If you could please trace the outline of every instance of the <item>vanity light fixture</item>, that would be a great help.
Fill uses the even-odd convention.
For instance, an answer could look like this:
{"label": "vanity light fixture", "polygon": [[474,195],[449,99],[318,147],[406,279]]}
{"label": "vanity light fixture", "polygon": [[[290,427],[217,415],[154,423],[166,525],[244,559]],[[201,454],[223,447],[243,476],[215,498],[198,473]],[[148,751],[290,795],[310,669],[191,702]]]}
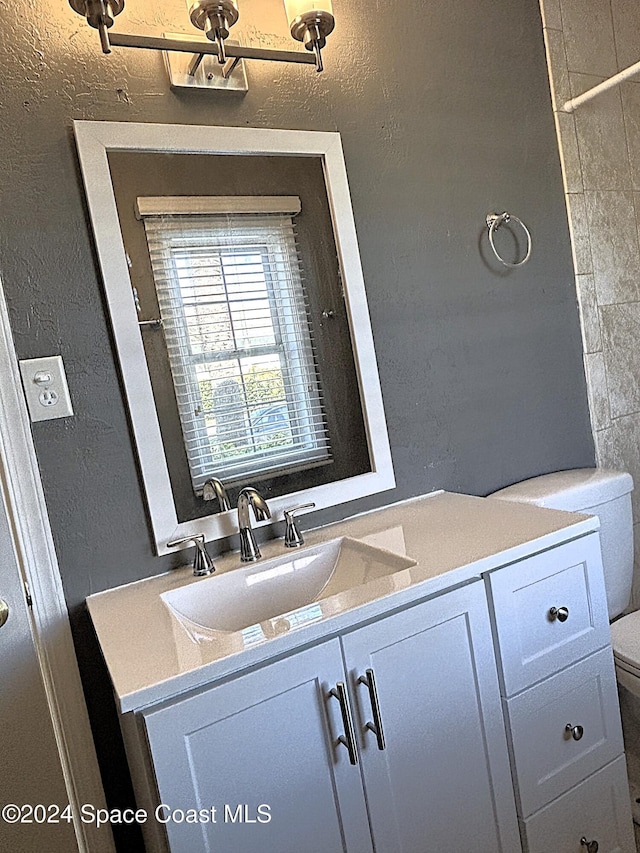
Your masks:
{"label": "vanity light fixture", "polygon": [[197,83],[193,82],[204,57],[213,55],[217,60],[223,81],[228,79],[242,59],[254,59],[289,62],[315,65],[317,71],[323,71],[322,49],[326,43],[326,37],[334,30],[335,21],[330,0],[284,0],[292,37],[304,44],[306,51],[292,51],[244,46],[227,41],[231,28],[240,17],[236,0],[186,0],[192,26],[204,32],[208,41],[192,39],[185,35],[158,37],[109,32],[115,18],[124,10],[124,0],[69,0],[71,7],[86,18],[88,24],[98,30],[103,53],[110,53],[112,47],[133,47],[165,51],[165,57],[177,53],[193,54],[186,70],[187,77],[192,78],[191,82],[176,85],[204,85],[210,88],[236,88],[240,87],[210,84],[214,75],[210,67],[205,77],[209,82]]}

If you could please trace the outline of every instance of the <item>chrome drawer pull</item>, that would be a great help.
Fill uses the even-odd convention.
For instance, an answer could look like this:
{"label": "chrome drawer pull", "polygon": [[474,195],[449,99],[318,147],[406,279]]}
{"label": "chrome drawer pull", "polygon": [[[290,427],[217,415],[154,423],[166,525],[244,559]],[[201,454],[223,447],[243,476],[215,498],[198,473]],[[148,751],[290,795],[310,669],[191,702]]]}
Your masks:
{"label": "chrome drawer pull", "polygon": [[4,626],[8,619],[9,615],[9,606],[4,600],[0,599],[0,627]]}
{"label": "chrome drawer pull", "polygon": [[583,737],[584,731],[583,727],[579,725],[574,726],[570,723],[566,723],[565,731],[571,734],[571,736],[575,741],[579,741]]}
{"label": "chrome drawer pull", "polygon": [[568,619],[569,613],[568,608],[563,606],[559,608],[553,607],[549,610],[549,616],[552,622],[556,619],[560,622],[564,622]]}
{"label": "chrome drawer pull", "polygon": [[349,755],[349,760],[352,765],[358,764],[358,759],[355,740],[355,736],[346,688],[344,682],[338,682],[335,687],[330,690],[329,695],[339,701],[344,731],[344,734],[338,737],[338,742],[346,747]]}
{"label": "chrome drawer pull", "polygon": [[580,840],[580,844],[586,847],[586,853],[598,853],[599,847],[597,840],[589,841],[583,836]]}
{"label": "chrome drawer pull", "polygon": [[367,722],[365,727],[374,733],[376,737],[378,748],[381,751],[385,749],[385,739],[383,730],[375,679],[374,672],[371,668],[366,670],[365,676],[360,676],[357,683],[365,685],[368,688],[372,710],[373,722]]}

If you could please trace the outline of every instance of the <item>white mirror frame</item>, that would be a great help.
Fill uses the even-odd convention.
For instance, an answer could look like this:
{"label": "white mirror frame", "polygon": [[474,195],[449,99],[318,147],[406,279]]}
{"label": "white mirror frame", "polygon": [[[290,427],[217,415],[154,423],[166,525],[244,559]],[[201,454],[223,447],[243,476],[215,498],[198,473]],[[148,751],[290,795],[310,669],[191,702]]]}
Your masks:
{"label": "white mirror frame", "polygon": [[339,133],[188,125],[163,125],[146,123],[74,121],[74,128],[87,198],[112,326],[144,483],[157,554],[175,553],[175,549],[166,547],[168,541],[203,532],[206,541],[227,537],[238,532],[235,509],[184,522],[178,521],[144,349],[140,332],[107,157],[109,151],[245,155],[318,156],[323,158],[325,181],[340,264],[372,468],[371,472],[269,499],[273,519],[278,520],[285,508],[313,501],[319,510],[396,487],[361,265],[341,142]]}

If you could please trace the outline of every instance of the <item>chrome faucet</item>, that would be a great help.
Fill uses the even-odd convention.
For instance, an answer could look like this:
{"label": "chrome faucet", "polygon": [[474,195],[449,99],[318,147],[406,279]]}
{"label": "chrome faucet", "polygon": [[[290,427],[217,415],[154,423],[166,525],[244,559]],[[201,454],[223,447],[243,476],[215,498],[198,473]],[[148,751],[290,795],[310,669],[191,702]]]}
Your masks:
{"label": "chrome faucet", "polygon": [[204,482],[202,495],[203,501],[209,501],[217,499],[219,504],[219,508],[221,512],[227,511],[231,509],[230,502],[225,488],[222,482],[215,477],[211,477]]}
{"label": "chrome faucet", "polygon": [[260,559],[261,553],[256,542],[252,528],[249,507],[253,508],[256,521],[262,521],[271,517],[271,512],[266,502],[256,489],[252,487],[245,487],[240,492],[238,498],[238,523],[240,539],[241,562],[251,562]]}

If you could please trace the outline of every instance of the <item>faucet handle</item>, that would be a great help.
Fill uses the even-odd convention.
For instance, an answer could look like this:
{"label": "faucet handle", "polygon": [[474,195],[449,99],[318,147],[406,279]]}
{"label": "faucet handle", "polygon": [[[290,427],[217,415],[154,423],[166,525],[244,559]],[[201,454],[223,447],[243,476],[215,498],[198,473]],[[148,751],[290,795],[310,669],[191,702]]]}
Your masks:
{"label": "faucet handle", "polygon": [[203,534],[194,534],[194,535],[176,540],[171,542],[167,542],[167,547],[179,547],[191,542],[195,544],[196,548],[194,556],[193,569],[193,574],[198,577],[206,576],[215,572],[215,567],[211,557],[206,549],[205,542],[205,538]]}
{"label": "faucet handle", "polygon": [[304,540],[296,524],[295,513],[301,510],[315,507],[315,503],[308,503],[306,504],[297,506],[284,511],[284,517],[286,524],[284,544],[286,548],[297,548],[304,544]]}

